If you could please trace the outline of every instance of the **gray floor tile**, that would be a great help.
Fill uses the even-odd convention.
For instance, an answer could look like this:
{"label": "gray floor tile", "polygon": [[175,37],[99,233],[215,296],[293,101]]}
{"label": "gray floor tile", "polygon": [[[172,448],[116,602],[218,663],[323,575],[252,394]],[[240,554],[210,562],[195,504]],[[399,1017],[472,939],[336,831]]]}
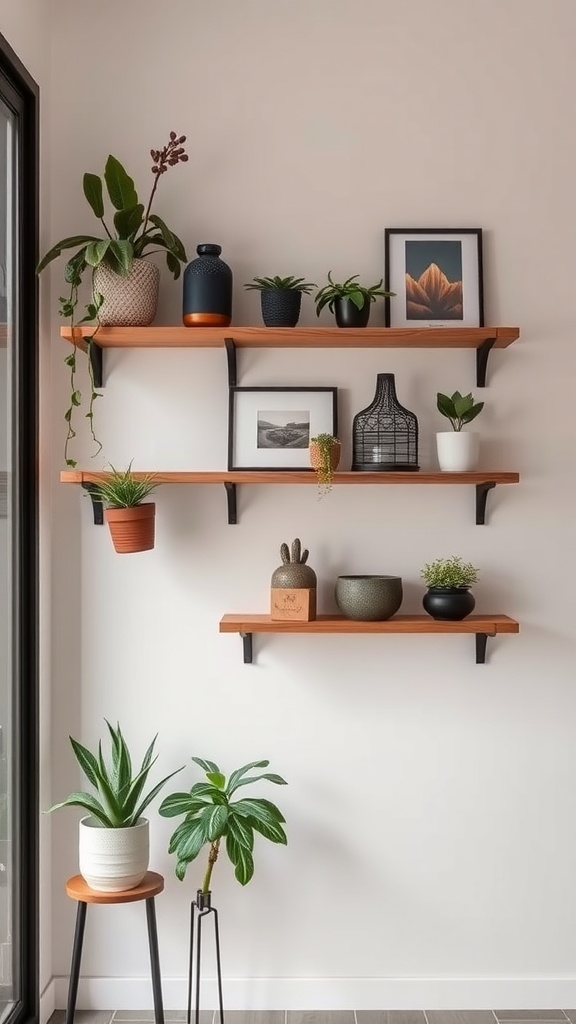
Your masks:
{"label": "gray floor tile", "polygon": [[[285,1024],[285,1011],[282,1010],[278,1011],[273,1010],[267,1011],[242,1011],[240,1010],[228,1011],[224,1004],[224,1010],[225,1024]],[[220,1014],[217,1009],[214,1013],[214,1024],[219,1024],[220,1018]]]}
{"label": "gray floor tile", "polygon": [[287,1011],[287,1024],[355,1024],[354,1011]]}
{"label": "gray floor tile", "polygon": [[[110,1024],[114,1011],[76,1010],[74,1017],[75,1024]],[[56,1010],[49,1019],[48,1024],[64,1024],[65,1018],[65,1010]]]}
{"label": "gray floor tile", "polygon": [[[155,1020],[155,1016],[154,1011],[138,1010],[117,1010],[114,1015],[113,1024],[117,1022],[142,1022],[142,1024],[152,1024]],[[188,1019],[186,1010],[169,1010],[164,1010],[164,1017],[167,1024],[173,1024],[173,1022],[184,1022]],[[200,1024],[213,1024],[214,1010],[200,1010]]]}
{"label": "gray floor tile", "polygon": [[431,1011],[425,1011],[429,1024],[495,1024],[495,1020],[493,1012],[489,1010],[440,1011],[435,1010]]}
{"label": "gray floor tile", "polygon": [[544,1021],[565,1020],[565,1015],[564,1011],[557,1009],[549,1010],[493,1010],[499,1022],[500,1021],[515,1021]]}
{"label": "gray floor tile", "polygon": [[423,1011],[356,1011],[357,1024],[426,1024],[426,1019]]}

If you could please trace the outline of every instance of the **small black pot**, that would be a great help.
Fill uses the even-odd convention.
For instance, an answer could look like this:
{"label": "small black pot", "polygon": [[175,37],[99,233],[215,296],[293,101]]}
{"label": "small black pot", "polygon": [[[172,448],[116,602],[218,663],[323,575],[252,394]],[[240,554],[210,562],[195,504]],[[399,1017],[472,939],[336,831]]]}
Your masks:
{"label": "small black pot", "polygon": [[283,289],[271,288],[261,290],[261,307],[264,324],[268,327],[296,327],[300,314],[302,293],[295,289]]}
{"label": "small black pot", "polygon": [[360,310],[350,299],[344,298],[334,298],[334,310],[336,325],[340,328],[363,328],[367,326],[369,321],[371,302],[367,299]]}
{"label": "small black pot", "polygon": [[430,587],[422,600],[425,611],[433,618],[438,620],[461,621],[472,612],[475,606],[475,599],[467,587]]}

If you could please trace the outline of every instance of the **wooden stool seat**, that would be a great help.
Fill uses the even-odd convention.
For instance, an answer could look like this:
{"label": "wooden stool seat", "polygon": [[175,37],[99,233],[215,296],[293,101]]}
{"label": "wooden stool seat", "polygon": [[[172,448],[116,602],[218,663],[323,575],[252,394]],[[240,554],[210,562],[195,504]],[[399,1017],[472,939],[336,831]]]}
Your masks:
{"label": "wooden stool seat", "polygon": [[164,887],[164,877],[155,872],[148,871],[140,884],[132,889],[113,892],[103,892],[90,888],[82,876],[78,874],[68,879],[66,883],[66,892],[69,897],[75,900],[87,903],[102,904],[116,904],[127,903],[150,899],[163,891]]}
{"label": "wooden stool seat", "polygon": [[73,1024],[74,1020],[82,954],[87,906],[88,904],[115,905],[140,901],[145,901],[151,968],[151,977],[156,1024],[164,1024],[164,1018],[154,897],[164,890],[164,877],[149,870],[140,884],[132,889],[115,892],[102,892],[91,888],[80,874],[68,878],[66,885],[66,892],[69,897],[77,902],[77,911],[65,1024]]}

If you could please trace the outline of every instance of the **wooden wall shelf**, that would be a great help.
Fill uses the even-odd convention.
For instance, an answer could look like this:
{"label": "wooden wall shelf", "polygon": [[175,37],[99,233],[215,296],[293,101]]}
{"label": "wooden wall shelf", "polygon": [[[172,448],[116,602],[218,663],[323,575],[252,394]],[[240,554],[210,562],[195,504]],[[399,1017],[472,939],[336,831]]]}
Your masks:
{"label": "wooden wall shelf", "polygon": [[[519,474],[514,472],[475,471],[464,473],[422,472],[380,473],[336,472],[333,479],[334,485],[466,485],[475,487],[476,525],[485,525],[487,493],[498,484],[513,484],[519,482]],[[135,472],[135,476],[139,478],[152,474],[159,484],[223,484],[226,490],[228,505],[228,524],[237,524],[237,485],[317,485],[317,477],[313,470],[264,471],[165,471]],[[80,470],[61,471],[60,481],[69,484],[80,484],[90,493],[91,486],[109,477],[111,473]],[[101,524],[103,520],[101,503],[94,500],[94,523]]]}
{"label": "wooden wall shelf", "polygon": [[487,638],[500,633],[518,633],[520,627],[517,621],[505,615],[470,615],[466,619],[456,622],[435,620],[427,615],[396,615],[391,619],[380,622],[352,621],[341,616],[321,615],[314,621],[306,622],[272,621],[268,614],[225,614],[220,621],[219,628],[220,633],[238,633],[243,641],[244,663],[253,663],[253,645],[252,638],[254,633],[293,634],[333,634],[337,633],[356,634],[471,634],[475,636],[476,664],[485,664]]}
{"label": "wooden wall shelf", "polygon": [[519,338],[519,327],[445,328],[391,328],[339,329],[335,327],[272,328],[260,327],[196,328],[159,325],[148,327],[101,327],[61,328],[61,337],[85,349],[84,338],[95,334],[95,340],[91,346],[97,387],[102,387],[102,367],[101,350],[107,348],[225,348],[228,356],[229,385],[233,386],[237,383],[236,348],[404,348],[445,349],[468,348],[476,350],[477,386],[485,386],[488,357],[492,348],[506,348]]}

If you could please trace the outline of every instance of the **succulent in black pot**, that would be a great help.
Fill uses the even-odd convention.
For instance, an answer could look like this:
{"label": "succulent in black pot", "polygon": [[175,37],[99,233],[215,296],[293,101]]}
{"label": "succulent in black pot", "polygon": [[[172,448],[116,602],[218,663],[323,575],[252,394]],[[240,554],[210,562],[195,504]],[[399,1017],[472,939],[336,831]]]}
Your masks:
{"label": "succulent in black pot", "polygon": [[435,620],[459,621],[465,619],[475,608],[475,597],[469,592],[471,587],[478,580],[478,570],[470,563],[464,563],[458,555],[443,559],[438,559],[424,566],[420,573],[428,586],[428,590],[423,599],[423,608]]}
{"label": "succulent in black pot", "polygon": [[328,284],[320,289],[315,298],[317,317],[326,305],[334,313],[337,326],[341,328],[365,328],[369,321],[371,306],[378,296],[389,297],[395,294],[382,289],[382,278],[378,283],[368,287],[361,285],[357,280],[358,274],[351,276],[342,283],[335,283],[329,270],[328,275]]}
{"label": "succulent in black pot", "polygon": [[274,276],[261,278],[255,277],[252,282],[246,283],[244,287],[248,290],[258,290],[261,294],[261,305],[262,317],[266,327],[295,327],[299,321],[302,293],[309,294],[312,288],[317,287],[314,283],[306,282],[304,278]]}

